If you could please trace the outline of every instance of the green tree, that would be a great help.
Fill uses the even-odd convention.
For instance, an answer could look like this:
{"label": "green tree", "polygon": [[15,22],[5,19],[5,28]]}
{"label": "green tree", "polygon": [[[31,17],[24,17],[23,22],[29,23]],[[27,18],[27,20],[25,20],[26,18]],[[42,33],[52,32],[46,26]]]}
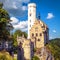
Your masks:
{"label": "green tree", "polygon": [[27,37],[27,33],[26,32],[22,32],[22,36],[23,34],[26,39]]}
{"label": "green tree", "polygon": [[4,4],[0,3],[0,44],[1,42],[4,50],[5,46],[5,42],[8,41],[13,40],[10,38],[12,38],[10,34],[10,30],[14,29],[13,28],[12,24],[10,23],[11,21],[8,13],[4,8],[3,10],[3,5]]}
{"label": "green tree", "polygon": [[16,47],[17,45],[17,35],[20,36],[22,36],[22,31],[20,30],[16,30],[13,35],[14,46]]}
{"label": "green tree", "polygon": [[1,4],[0,2],[0,8],[4,7],[3,6],[2,2]]}
{"label": "green tree", "polygon": [[[20,31],[22,30],[16,30],[12,36],[13,38],[14,44],[13,44],[16,49],[17,45],[17,35],[21,37],[22,37],[23,34],[26,39],[27,37],[27,33],[25,32]],[[14,53],[17,53],[17,50],[14,50]]]}
{"label": "green tree", "polygon": [[10,54],[8,52],[4,51],[0,51],[0,60],[13,60],[12,56],[10,56]]}
{"label": "green tree", "polygon": [[60,52],[59,54],[60,50],[60,39],[58,38],[50,40],[49,44],[46,45],[46,46],[51,52],[54,57],[54,60],[60,60]]}
{"label": "green tree", "polygon": [[4,4],[0,3],[0,40],[5,40],[5,41],[9,39],[10,37],[10,30],[14,29],[13,28],[11,23],[9,22],[11,21],[8,13],[5,9],[1,8],[4,6],[2,5]]}
{"label": "green tree", "polygon": [[26,39],[27,37],[27,33],[25,32],[20,31],[22,30],[16,30],[13,35],[14,42],[14,46],[17,46],[17,35],[22,37],[23,34]]}
{"label": "green tree", "polygon": [[6,56],[4,55],[2,56],[0,56],[0,60],[7,60]]}

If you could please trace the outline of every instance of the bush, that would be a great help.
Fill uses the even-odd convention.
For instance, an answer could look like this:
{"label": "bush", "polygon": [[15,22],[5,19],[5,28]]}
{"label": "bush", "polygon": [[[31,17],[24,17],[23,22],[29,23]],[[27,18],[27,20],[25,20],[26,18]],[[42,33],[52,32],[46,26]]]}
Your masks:
{"label": "bush", "polygon": [[34,48],[34,52],[36,52],[36,48]]}
{"label": "bush", "polygon": [[36,56],[35,56],[31,59],[34,60],[41,60]]}
{"label": "bush", "polygon": [[49,44],[46,45],[47,49],[48,47],[51,52],[54,58],[54,60],[60,60],[60,38],[58,38],[50,40]]}
{"label": "bush", "polygon": [[10,56],[8,52],[3,51],[1,52],[0,53],[0,60],[13,60],[12,56]]}

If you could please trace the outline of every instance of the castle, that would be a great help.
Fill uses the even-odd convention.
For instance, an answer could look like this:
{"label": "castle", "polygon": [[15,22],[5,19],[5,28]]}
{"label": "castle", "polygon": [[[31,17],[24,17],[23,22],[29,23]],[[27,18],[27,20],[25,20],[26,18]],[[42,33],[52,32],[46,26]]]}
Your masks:
{"label": "castle", "polygon": [[[28,6],[28,35],[27,39],[23,37],[25,36],[24,35],[21,37],[17,36],[17,40],[19,48],[18,55],[18,60],[20,59],[23,60],[31,60],[34,55],[34,50],[33,52],[34,48],[39,49],[43,47],[48,43],[49,37],[49,30],[46,24],[44,24],[41,20],[36,18],[36,4],[34,3],[29,3]],[[20,52],[19,53],[19,51],[20,51]]]}

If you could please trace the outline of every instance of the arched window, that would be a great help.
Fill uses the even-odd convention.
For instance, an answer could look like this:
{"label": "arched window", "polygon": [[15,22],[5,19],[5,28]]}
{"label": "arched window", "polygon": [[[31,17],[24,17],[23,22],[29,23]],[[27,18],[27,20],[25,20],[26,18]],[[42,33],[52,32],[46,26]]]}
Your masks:
{"label": "arched window", "polygon": [[42,36],[42,33],[40,33],[40,36]]}
{"label": "arched window", "polygon": [[36,33],[36,36],[38,36],[38,33]]}
{"label": "arched window", "polygon": [[34,37],[34,34],[32,32],[32,37]]}
{"label": "arched window", "polygon": [[37,40],[40,41],[40,39]]}

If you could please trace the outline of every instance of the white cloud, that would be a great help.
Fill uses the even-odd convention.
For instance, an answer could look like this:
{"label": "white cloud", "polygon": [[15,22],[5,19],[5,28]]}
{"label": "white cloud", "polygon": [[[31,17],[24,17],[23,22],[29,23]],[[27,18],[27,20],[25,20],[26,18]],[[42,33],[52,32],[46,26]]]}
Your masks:
{"label": "white cloud", "polygon": [[13,25],[15,29],[23,29],[27,27],[27,21],[20,21],[17,25]]}
{"label": "white cloud", "polygon": [[13,21],[11,21],[12,25],[16,24],[20,21],[16,18],[14,17],[12,17],[9,19]]}
{"label": "white cloud", "polygon": [[30,0],[23,0],[24,3],[26,3],[30,2]]}
{"label": "white cloud", "polygon": [[54,33],[56,33],[56,30],[53,30]]}
{"label": "white cloud", "polygon": [[22,30],[23,31],[27,31],[28,29],[28,21],[27,20],[25,21],[20,21],[16,18],[14,17],[9,18],[13,21],[11,22],[15,30],[18,29]]}
{"label": "white cloud", "polygon": [[53,13],[48,13],[47,19],[50,19],[54,17]]}
{"label": "white cloud", "polygon": [[16,2],[13,2],[13,7],[14,9],[18,9],[16,5]]}
{"label": "white cloud", "polygon": [[[7,10],[11,17],[12,16],[20,16],[21,17],[25,15],[26,13],[27,8],[27,4],[31,1],[29,0],[0,0],[1,3],[2,1],[4,5],[3,8]],[[23,3],[26,4],[26,5],[23,5]]]}
{"label": "white cloud", "polygon": [[27,31],[28,27],[28,22],[26,21],[20,21],[17,25],[13,25],[14,29],[19,29],[23,31]]}
{"label": "white cloud", "polygon": [[31,1],[29,0],[1,0],[3,1],[0,1],[4,3],[4,7],[7,8],[18,8],[22,6],[22,3],[27,3]]}
{"label": "white cloud", "polygon": [[22,10],[24,11],[27,10],[27,6],[22,6]]}

